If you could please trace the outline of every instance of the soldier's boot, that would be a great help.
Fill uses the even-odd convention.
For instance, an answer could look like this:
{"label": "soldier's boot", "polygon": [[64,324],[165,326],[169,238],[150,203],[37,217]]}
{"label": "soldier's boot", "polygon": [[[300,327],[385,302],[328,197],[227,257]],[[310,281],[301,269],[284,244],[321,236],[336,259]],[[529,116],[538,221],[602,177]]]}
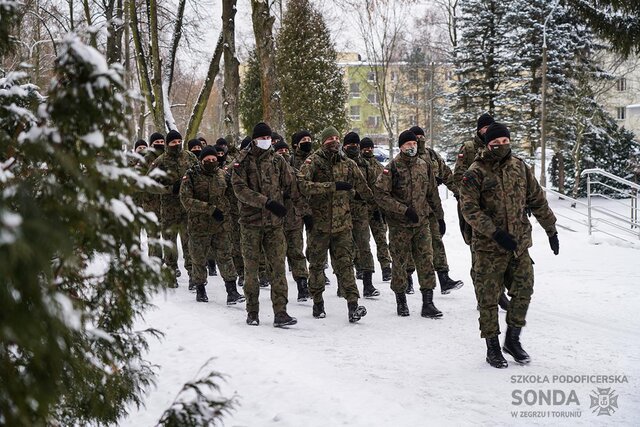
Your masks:
{"label": "soldier's boot", "polygon": [[239,275],[238,277],[238,281],[237,285],[240,287],[243,287],[244,283],[244,275]]}
{"label": "soldier's boot", "polygon": [[486,338],[487,351],[486,360],[491,366],[500,369],[508,367],[508,364],[501,351],[498,336],[493,336],[495,337]]}
{"label": "soldier's boot", "polygon": [[509,306],[510,302],[505,292],[503,292],[500,296],[498,303],[499,306],[502,310],[507,311],[508,311]]}
{"label": "soldier's boot", "polygon": [[268,287],[270,286],[270,282],[268,278],[264,276],[261,276],[259,280],[259,286],[262,288]]}
{"label": "soldier's boot", "polygon": [[235,281],[225,281],[225,286],[227,294],[227,305],[234,305],[238,303],[241,303],[245,301],[245,297],[237,291]]}
{"label": "soldier's boot", "polygon": [[530,362],[530,357],[527,353],[522,347],[519,338],[521,332],[521,328],[509,326],[507,328],[505,340],[502,349],[504,352],[512,356],[516,362],[522,364],[526,364]]}
{"label": "soldier's boot", "polygon": [[392,272],[391,267],[382,267],[382,281],[386,282],[390,281],[392,276]]}
{"label": "soldier's boot", "polygon": [[176,268],[175,271],[175,277],[177,278],[181,276],[181,272],[179,268]]}
{"label": "soldier's boot", "polygon": [[205,287],[207,285],[203,284],[199,284],[197,285],[196,286],[196,301],[199,302],[208,302],[208,298]]}
{"label": "soldier's boot", "polygon": [[256,326],[260,325],[259,324],[259,321],[258,312],[248,312],[246,321],[247,325]]}
{"label": "soldier's boot", "polygon": [[348,302],[348,314],[349,322],[352,323],[358,322],[362,317],[366,316],[367,312],[366,308],[363,306],[359,306],[357,302]]}
{"label": "soldier's boot", "polygon": [[363,280],[363,276],[364,274],[363,270],[357,269],[356,270],[356,279],[359,280]]}
{"label": "soldier's boot", "polygon": [[415,293],[413,285],[412,272],[407,272],[407,284],[406,291],[405,289],[406,294],[413,294]]}
{"label": "soldier's boot", "polygon": [[434,306],[433,299],[433,289],[425,289],[421,290],[422,296],[422,300],[423,304],[422,305],[421,316],[429,318],[439,318],[443,317],[443,313]]}
{"label": "soldier's boot", "polygon": [[363,297],[368,298],[375,297],[380,295],[380,292],[373,286],[372,281],[372,276],[373,272],[369,271],[363,271]]}
{"label": "soldier's boot", "polygon": [[326,272],[323,272],[325,284],[325,286],[329,286],[331,283],[327,275],[326,276]]}
{"label": "soldier's boot", "polygon": [[217,276],[217,272],[215,260],[207,260],[207,264],[208,274],[210,276]]}
{"label": "soldier's boot", "polygon": [[454,280],[450,278],[447,271],[438,271],[437,274],[439,281],[441,290],[441,294],[449,294],[452,290],[456,290],[461,288],[465,284],[459,280]]}
{"label": "soldier's boot", "polygon": [[324,307],[324,302],[317,302],[319,303],[314,302],[312,312],[314,318],[325,318],[326,316],[325,310]]}
{"label": "soldier's boot", "polygon": [[404,292],[397,292],[399,293],[395,293],[397,308],[397,315],[403,317],[409,316],[410,314],[409,309],[407,304],[406,295]]}
{"label": "soldier's boot", "polygon": [[300,302],[304,302],[308,300],[310,296],[307,278],[301,277],[296,279],[297,286],[298,292],[297,301]]}
{"label": "soldier's boot", "polygon": [[341,286],[339,285],[338,284],[336,295],[341,298],[346,298],[346,297]]}
{"label": "soldier's boot", "polygon": [[276,313],[274,317],[274,327],[281,327],[293,325],[297,324],[297,319],[293,317],[292,317],[285,311],[277,313]]}
{"label": "soldier's boot", "polygon": [[191,291],[192,291],[196,289],[196,283],[191,280],[189,281],[188,290]]}

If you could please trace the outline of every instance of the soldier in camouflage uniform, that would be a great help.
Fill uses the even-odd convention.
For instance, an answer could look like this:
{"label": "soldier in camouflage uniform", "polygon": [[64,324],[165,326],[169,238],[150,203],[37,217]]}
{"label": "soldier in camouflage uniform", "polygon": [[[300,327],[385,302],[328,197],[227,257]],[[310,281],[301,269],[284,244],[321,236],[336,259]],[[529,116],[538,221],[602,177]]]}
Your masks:
{"label": "soldier in camouflage uniform", "polygon": [[314,224],[307,241],[310,276],[309,286],[314,302],[312,313],[315,318],[322,318],[326,316],[324,306],[323,293],[325,288],[324,271],[328,251],[330,251],[332,265],[338,280],[338,285],[342,290],[347,300],[349,322],[354,323],[366,314],[366,309],[358,304],[359,293],[356,285],[352,263],[353,258],[352,222],[349,203],[353,195],[353,188],[367,201],[372,199],[372,194],[356,164],[340,153],[340,136],[336,129],[331,126],[323,130],[321,137],[322,147],[306,159],[299,173],[299,179],[302,192],[307,197],[312,212]]}
{"label": "soldier in camouflage uniform", "polygon": [[296,324],[297,320],[286,313],[288,289],[285,273],[285,257],[286,245],[283,229],[283,219],[286,215],[287,211],[284,205],[284,193],[288,193],[297,209],[299,195],[295,179],[289,166],[281,156],[275,154],[271,142],[271,129],[266,123],[259,123],[253,129],[252,142],[246,150],[241,151],[233,166],[232,182],[235,193],[240,203],[239,209],[242,239],[242,249],[245,265],[245,293],[247,300],[247,325],[258,325],[259,297],[258,271],[259,257],[264,254],[273,275],[272,279],[271,296],[274,313],[274,327],[280,327]]}
{"label": "soldier in camouflage uniform", "polygon": [[[391,281],[391,258],[389,253],[387,237],[388,229],[383,216],[377,205],[375,206],[370,206],[369,219],[369,226],[375,242],[377,258],[382,270],[382,281]],[[374,146],[373,141],[369,138],[365,137],[360,142],[361,159],[366,163],[366,169],[361,169],[369,187],[372,189],[378,177],[382,172],[384,168],[382,165],[374,156],[373,150]]]}
{"label": "soldier in camouflage uniform", "polygon": [[[164,152],[165,146],[164,135],[156,132],[149,137],[149,148],[144,156],[144,160],[141,165],[140,173],[146,175],[150,166],[156,158]],[[147,193],[143,200],[143,207],[145,211],[151,212],[155,213],[161,230],[161,195],[148,192]],[[159,233],[158,235],[152,236],[148,235],[148,240],[149,256],[154,256],[162,259],[162,249],[161,245],[153,243],[152,240],[158,240],[162,237]]]}
{"label": "soldier in camouflage uniform", "polygon": [[504,125],[496,122],[488,127],[485,137],[488,144],[465,173],[460,188],[462,211],[464,218],[472,227],[472,249],[475,254],[475,277],[474,284],[480,312],[479,320],[481,335],[487,342],[487,363],[498,368],[508,367],[502,354],[499,343],[498,301],[506,279],[513,281],[508,293],[512,299],[506,318],[507,330],[503,350],[512,356],[519,363],[528,363],[530,358],[522,348],[519,339],[533,291],[533,264],[527,249],[532,245],[531,225],[525,212],[527,205],[547,233],[552,251],[557,255],[559,251],[559,243],[555,225],[556,219],[548,204],[543,191],[529,168],[522,160],[511,154],[509,131]]}
{"label": "soldier in camouflage uniform", "polygon": [[433,303],[433,291],[436,283],[432,260],[431,232],[429,225],[429,214],[434,211],[437,219],[443,219],[443,213],[434,174],[431,170],[431,165],[417,156],[417,136],[408,130],[400,134],[398,142],[401,151],[385,168],[375,184],[376,200],[383,209],[389,225],[391,255],[393,260],[391,286],[396,296],[397,312],[398,316],[410,316],[406,298],[407,277],[406,272],[411,258],[417,261],[416,265],[423,303],[421,313],[422,317],[438,318],[443,316]]}
{"label": "soldier in camouflage uniform", "polygon": [[188,215],[189,251],[192,258],[192,279],[196,286],[196,302],[209,302],[205,287],[207,283],[207,273],[205,267],[207,248],[211,248],[212,253],[218,261],[227,293],[227,306],[244,301],[244,297],[237,292],[236,285],[236,273],[231,254],[231,245],[229,237],[229,228],[228,201],[224,194],[226,189],[226,180],[224,171],[219,168],[216,149],[212,147],[205,147],[200,154],[200,163],[188,170],[182,180],[180,191],[180,200]]}
{"label": "soldier in camouflage uniform", "polygon": [[[244,260],[242,256],[241,241],[242,242],[239,211],[239,203],[234,191],[231,180],[233,169],[233,165],[228,163],[222,168],[225,172],[227,183],[227,189],[225,194],[229,202],[230,225],[230,229],[232,244],[232,255],[238,278],[238,286],[244,286]],[[247,137],[242,143],[244,147],[241,144],[241,149],[247,147],[251,141],[251,137]]]}
{"label": "soldier in camouflage uniform", "polygon": [[[361,272],[363,283],[363,295],[366,299],[380,295],[380,292],[372,285],[372,277],[374,270],[374,262],[370,247],[369,217],[372,204],[377,210],[377,206],[372,200],[368,202],[356,191],[350,202],[353,227],[352,232],[355,248],[356,255],[354,260],[357,273]],[[371,179],[367,180],[368,170],[368,164],[360,155],[360,139],[358,134],[354,132],[350,132],[345,135],[343,142],[343,150],[348,157],[355,162],[363,175],[368,186]]]}
{"label": "soldier in camouflage uniform", "polygon": [[[441,294],[448,294],[453,290],[459,289],[463,286],[463,282],[459,280],[454,280],[450,278],[448,274],[449,270],[446,253],[443,241],[443,237],[446,231],[446,224],[444,220],[437,220],[433,211],[429,217],[429,223],[431,232],[433,253],[433,265],[437,275],[441,290]],[[418,137],[418,157],[431,165],[431,169],[435,174],[436,182],[438,186],[443,184],[458,197],[457,186],[454,184],[451,170],[439,154],[433,149],[427,145],[423,129],[418,126],[415,126],[410,129]]]}
{"label": "soldier in camouflage uniform", "polygon": [[[131,155],[128,160],[128,165],[137,171],[141,174],[146,174],[146,168],[144,162],[144,157],[146,154],[148,149],[148,145],[146,141],[142,139],[140,139],[135,142],[133,152],[134,154]],[[143,207],[145,200],[149,194],[144,191],[137,191],[133,196],[133,200],[138,206]]]}
{"label": "soldier in camouflage uniform", "polygon": [[[161,219],[164,238],[174,245],[165,248],[164,263],[175,271],[176,277],[180,277],[180,271],[177,262],[178,258],[177,247],[177,235],[180,234],[184,258],[185,269],[191,274],[191,260],[188,247],[187,220],[187,214],[179,200],[179,189],[186,170],[197,164],[198,160],[192,153],[182,149],[182,137],[179,132],[172,130],[167,134],[167,151],[154,160],[149,169],[148,175],[154,178],[163,187],[158,191],[161,195]],[[154,172],[157,169],[165,173],[161,174]],[[174,285],[177,287],[177,280]]]}

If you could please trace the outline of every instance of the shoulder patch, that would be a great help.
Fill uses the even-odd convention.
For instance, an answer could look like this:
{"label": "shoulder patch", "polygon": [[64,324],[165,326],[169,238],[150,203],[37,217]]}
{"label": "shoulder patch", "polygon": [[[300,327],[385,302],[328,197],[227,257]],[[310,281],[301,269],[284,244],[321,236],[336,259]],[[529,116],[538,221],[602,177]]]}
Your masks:
{"label": "shoulder patch", "polygon": [[464,158],[464,154],[465,153],[461,152],[456,156],[459,158]]}
{"label": "shoulder patch", "polygon": [[240,167],[240,163],[239,162],[235,162],[234,164],[234,168],[236,168],[236,169]]}
{"label": "shoulder patch", "polygon": [[385,175],[389,175],[390,172],[389,169],[385,168],[383,170],[383,174]]}
{"label": "shoulder patch", "polygon": [[306,164],[310,164],[312,162],[310,158],[307,158],[305,161]]}
{"label": "shoulder patch", "polygon": [[478,186],[478,183],[474,175],[468,172],[465,172],[462,179],[463,184],[470,186]]}
{"label": "shoulder patch", "polygon": [[184,175],[182,178],[183,182],[184,181],[188,179],[187,175]]}

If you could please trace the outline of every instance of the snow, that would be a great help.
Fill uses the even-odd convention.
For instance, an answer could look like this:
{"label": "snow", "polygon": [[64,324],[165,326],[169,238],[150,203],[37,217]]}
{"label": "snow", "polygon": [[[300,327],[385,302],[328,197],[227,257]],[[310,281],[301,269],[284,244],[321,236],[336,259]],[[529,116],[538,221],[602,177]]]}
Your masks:
{"label": "snow", "polygon": [[100,148],[104,146],[104,137],[101,131],[95,130],[81,137],[81,140],[85,141],[86,143],[95,148]]}
{"label": "snow", "polygon": [[[374,285],[382,291],[379,299],[361,301],[369,313],[359,324],[348,324],[345,301],[336,297],[336,278],[327,270],[332,283],[325,292],[327,319],[314,319],[311,314],[311,302],[297,303],[294,279],[289,276],[289,313],[298,318],[298,324],[287,330],[272,328],[273,315],[267,291],[261,291],[260,327],[245,326],[244,304],[226,307],[223,281],[220,276],[208,278],[209,304],[195,303],[194,294],[187,290],[187,277],[183,269],[179,288],[155,298],[156,309],[148,313],[138,328],[155,327],[167,334],[161,342],[152,342],[148,359],[159,366],[158,386],[147,395],[146,408],[134,409],[122,426],[154,425],[186,381],[192,380],[204,362],[215,356],[213,368],[227,376],[221,392],[228,398],[236,394],[240,405],[224,423],[231,426],[312,426],[525,425],[558,425],[558,417],[514,419],[513,411],[549,411],[567,416],[579,413],[579,417],[561,419],[562,425],[636,425],[640,416],[640,292],[639,246],[621,245],[618,240],[597,232],[589,238],[581,214],[572,216],[565,202],[550,197],[551,206],[564,214],[559,219],[560,256],[553,256],[543,230],[532,217],[534,245],[530,252],[535,263],[536,285],[521,342],[534,360],[527,366],[516,365],[508,355],[509,369],[495,370],[484,361],[486,346],[479,336],[475,296],[469,275],[470,254],[458,231],[454,197],[443,199],[448,230],[444,238],[452,277],[466,282],[463,288],[443,297],[436,289],[435,304],[445,313],[442,320],[420,318],[420,294],[407,296],[412,316],[400,319],[396,314],[394,297],[387,283],[381,282],[379,270],[374,275]],[[574,390],[580,405],[514,405],[514,390],[559,390],[566,395]],[[618,409],[610,416],[598,416],[591,408],[590,396],[599,388],[612,388],[618,396]],[[587,375],[616,375],[628,382],[610,384],[589,382]],[[502,330],[506,329],[504,311],[499,314]],[[538,383],[518,383],[523,378]]]}

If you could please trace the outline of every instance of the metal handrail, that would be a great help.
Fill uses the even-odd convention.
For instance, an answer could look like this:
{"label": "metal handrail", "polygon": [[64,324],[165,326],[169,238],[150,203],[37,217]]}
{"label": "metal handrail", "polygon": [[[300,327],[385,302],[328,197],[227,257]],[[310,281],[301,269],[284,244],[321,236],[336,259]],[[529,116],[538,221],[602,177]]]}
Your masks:
{"label": "metal handrail", "polygon": [[587,175],[594,174],[598,174],[623,184],[640,191],[640,185],[633,182],[617,176],[599,168],[593,168],[589,169],[586,169],[581,172],[581,176],[583,177]]}

